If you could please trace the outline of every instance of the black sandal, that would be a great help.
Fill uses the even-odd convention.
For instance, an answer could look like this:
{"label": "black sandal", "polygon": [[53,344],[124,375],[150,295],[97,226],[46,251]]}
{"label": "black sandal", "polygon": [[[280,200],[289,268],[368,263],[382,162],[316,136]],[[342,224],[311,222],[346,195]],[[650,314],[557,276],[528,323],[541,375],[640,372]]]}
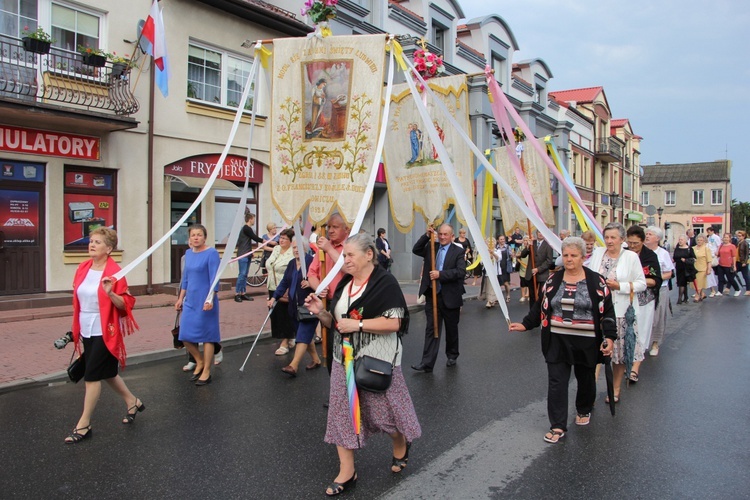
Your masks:
{"label": "black sandal", "polygon": [[[89,424],[88,426],[80,428],[74,428],[72,432],[65,440],[65,444],[76,444],[90,437],[92,433],[91,425]],[[88,430],[84,435],[78,432],[82,430]],[[70,438],[70,440],[67,439]]]}
{"label": "black sandal", "polygon": [[335,482],[331,483],[325,491],[326,495],[330,497],[339,495],[345,491],[349,488],[353,488],[356,484],[357,477],[356,470],[353,475],[350,479],[343,483],[339,483]]}
{"label": "black sandal", "polygon": [[407,441],[406,446],[406,452],[402,458],[398,458],[394,456],[392,459],[391,471],[394,473],[399,473],[407,466],[408,460],[408,456],[411,443]]}
{"label": "black sandal", "polygon": [[639,375],[637,372],[633,371],[631,371],[629,377],[629,381],[632,383],[637,383],[639,380]]}
{"label": "black sandal", "polygon": [[[141,412],[145,410],[145,406],[142,402],[138,406],[138,398],[136,398],[136,404],[128,409],[128,411],[122,422],[124,424],[132,424],[136,417],[138,412]],[[131,413],[132,410],[136,410],[135,411]]]}

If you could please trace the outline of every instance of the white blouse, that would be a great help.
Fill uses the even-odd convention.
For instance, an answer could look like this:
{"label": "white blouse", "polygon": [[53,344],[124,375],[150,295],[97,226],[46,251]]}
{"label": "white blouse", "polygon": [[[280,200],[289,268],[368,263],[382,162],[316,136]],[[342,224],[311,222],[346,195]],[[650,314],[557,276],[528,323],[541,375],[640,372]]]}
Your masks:
{"label": "white blouse", "polygon": [[80,306],[79,320],[81,329],[81,335],[85,338],[89,338],[93,336],[102,336],[101,321],[98,296],[98,291],[100,286],[103,270],[97,271],[90,269],[85,278],[77,290],[77,295]]}

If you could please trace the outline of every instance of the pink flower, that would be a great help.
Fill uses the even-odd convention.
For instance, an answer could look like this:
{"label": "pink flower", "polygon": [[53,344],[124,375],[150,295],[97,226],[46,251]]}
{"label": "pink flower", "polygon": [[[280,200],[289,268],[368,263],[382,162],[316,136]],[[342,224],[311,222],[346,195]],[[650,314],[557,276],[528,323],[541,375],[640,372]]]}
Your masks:
{"label": "pink flower", "polygon": [[418,62],[415,66],[416,70],[421,73],[422,72],[426,71],[427,68],[424,62]]}

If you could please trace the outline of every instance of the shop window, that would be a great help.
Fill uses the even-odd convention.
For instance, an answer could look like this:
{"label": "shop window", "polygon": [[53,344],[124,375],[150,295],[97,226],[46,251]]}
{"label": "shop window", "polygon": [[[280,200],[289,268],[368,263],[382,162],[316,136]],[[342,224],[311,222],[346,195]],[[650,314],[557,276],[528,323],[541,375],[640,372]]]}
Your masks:
{"label": "shop window", "polygon": [[38,25],[37,22],[38,13],[37,6],[37,0],[4,0],[0,5],[0,33],[13,37],[22,38],[24,30],[35,31]]}
{"label": "shop window", "polygon": [[[252,65],[252,60],[241,58],[218,50],[191,44],[188,53],[188,71],[187,98],[228,107],[237,108],[241,99]],[[243,109],[252,110],[253,100],[255,87],[253,83],[247,100]]]}
{"label": "shop window", "polygon": [[[215,245],[225,245],[231,231],[237,208],[241,195],[240,191],[215,190],[214,229]],[[252,213],[257,215],[257,201],[255,198],[255,186],[249,186],[246,204],[246,209]],[[254,230],[258,235],[258,227],[259,221],[256,219]]]}
{"label": "shop window", "polygon": [[89,241],[88,236],[91,230],[101,227],[116,229],[116,171],[111,170],[66,166],[64,172],[63,224],[64,234],[64,244],[66,249],[85,249]]}

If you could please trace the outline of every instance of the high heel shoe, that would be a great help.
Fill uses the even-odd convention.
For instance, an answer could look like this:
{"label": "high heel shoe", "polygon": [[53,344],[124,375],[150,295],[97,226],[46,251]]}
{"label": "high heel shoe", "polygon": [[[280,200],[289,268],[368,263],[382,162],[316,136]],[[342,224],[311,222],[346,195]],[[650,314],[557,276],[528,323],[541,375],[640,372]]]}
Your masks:
{"label": "high heel shoe", "polygon": [[357,479],[357,475],[356,470],[350,479],[343,483],[332,482],[325,491],[326,495],[330,497],[339,495],[348,489],[353,488],[356,484]]}
{"label": "high heel shoe", "polygon": [[129,408],[127,413],[122,422],[124,424],[133,424],[138,412],[141,412],[145,410],[145,406],[141,400],[141,405],[138,405],[138,398],[136,398],[135,405]]}
{"label": "high heel shoe", "polygon": [[406,446],[406,451],[403,457],[400,459],[394,456],[392,459],[391,470],[394,473],[400,473],[406,466],[408,462],[408,458],[411,442],[407,441]]}
{"label": "high heel shoe", "polygon": [[[65,444],[76,444],[90,437],[92,433],[91,425],[89,424],[88,426],[80,428],[75,428],[72,432],[65,440]],[[86,434],[81,434],[78,432],[83,430],[87,430]]]}

